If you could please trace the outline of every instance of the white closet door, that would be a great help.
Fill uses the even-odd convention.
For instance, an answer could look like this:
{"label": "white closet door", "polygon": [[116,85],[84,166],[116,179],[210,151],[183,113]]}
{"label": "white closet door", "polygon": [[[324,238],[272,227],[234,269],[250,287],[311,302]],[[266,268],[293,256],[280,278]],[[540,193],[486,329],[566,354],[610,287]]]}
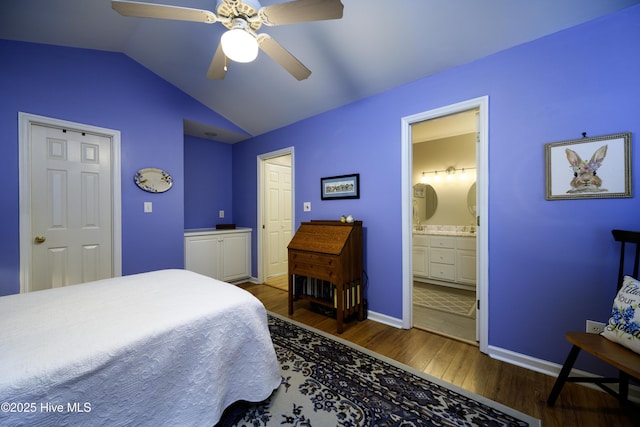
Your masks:
{"label": "white closet door", "polygon": [[108,137],[32,124],[30,144],[31,196],[32,260],[31,271],[31,291],[63,286],[112,277],[112,234],[111,141]]}

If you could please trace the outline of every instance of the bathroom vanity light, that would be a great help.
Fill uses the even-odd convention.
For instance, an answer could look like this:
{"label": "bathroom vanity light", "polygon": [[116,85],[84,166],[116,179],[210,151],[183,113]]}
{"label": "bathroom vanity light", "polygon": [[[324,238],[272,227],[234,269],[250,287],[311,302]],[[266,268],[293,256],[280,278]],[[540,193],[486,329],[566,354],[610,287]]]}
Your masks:
{"label": "bathroom vanity light", "polygon": [[451,166],[445,170],[446,176],[447,181],[451,181],[456,172],[456,171],[455,167]]}
{"label": "bathroom vanity light", "polygon": [[[421,182],[425,184],[432,182],[439,182],[441,179],[441,175],[437,175],[439,171],[425,171],[427,172],[422,172],[422,175]],[[429,174],[433,174],[433,176],[429,176]],[[439,172],[443,172],[445,171],[441,171]]]}
{"label": "bathroom vanity light", "polygon": [[421,181],[422,183],[435,182],[439,182],[444,174],[446,181],[452,181],[457,173],[460,180],[466,180],[468,176],[467,171],[477,169],[474,167],[461,168],[460,171],[453,166],[449,166],[449,167],[443,170],[423,171],[422,174]]}
{"label": "bathroom vanity light", "polygon": [[[477,168],[473,167],[469,167],[471,168],[462,168],[460,171],[459,179],[462,181],[466,181],[470,176],[467,172],[469,170],[474,170]],[[470,175],[476,180],[475,179],[475,174]]]}

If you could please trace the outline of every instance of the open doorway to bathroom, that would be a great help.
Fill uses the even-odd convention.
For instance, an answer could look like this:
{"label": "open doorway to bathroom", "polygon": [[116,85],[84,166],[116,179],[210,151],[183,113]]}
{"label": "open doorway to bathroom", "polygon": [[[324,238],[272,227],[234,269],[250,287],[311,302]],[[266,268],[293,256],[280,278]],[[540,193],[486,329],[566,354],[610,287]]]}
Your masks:
{"label": "open doorway to bathroom", "polygon": [[427,330],[477,345],[478,341],[477,328],[476,213],[476,150],[478,134],[477,123],[478,107],[411,124],[412,174],[412,293],[413,327]]}
{"label": "open doorway to bathroom", "polygon": [[[413,328],[413,270],[414,266],[413,247],[413,218],[412,205],[414,189],[412,133],[414,125],[430,120],[453,115],[471,110],[478,110],[476,126],[476,211],[476,264],[475,268],[476,280],[476,335],[481,353],[489,353],[488,343],[489,325],[488,319],[489,293],[488,273],[489,257],[488,237],[489,231],[488,191],[489,187],[488,161],[489,141],[489,96],[484,96],[401,117],[401,150],[402,244],[402,328]],[[420,262],[419,257],[416,262]]]}

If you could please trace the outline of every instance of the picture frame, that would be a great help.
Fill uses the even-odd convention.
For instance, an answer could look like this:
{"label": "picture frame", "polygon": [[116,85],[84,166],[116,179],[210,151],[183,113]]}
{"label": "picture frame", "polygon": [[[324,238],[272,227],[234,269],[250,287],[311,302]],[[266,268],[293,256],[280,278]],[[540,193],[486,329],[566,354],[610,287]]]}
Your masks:
{"label": "picture frame", "polygon": [[586,137],[586,133],[579,139],[558,142],[545,144],[546,178],[546,200],[613,198],[632,198],[631,132],[627,132],[595,137]]}
{"label": "picture frame", "polygon": [[326,177],[320,179],[321,183],[321,199],[324,200],[349,199],[360,199],[360,190],[359,186],[360,180],[360,175],[356,173],[357,174],[342,175],[338,176]]}

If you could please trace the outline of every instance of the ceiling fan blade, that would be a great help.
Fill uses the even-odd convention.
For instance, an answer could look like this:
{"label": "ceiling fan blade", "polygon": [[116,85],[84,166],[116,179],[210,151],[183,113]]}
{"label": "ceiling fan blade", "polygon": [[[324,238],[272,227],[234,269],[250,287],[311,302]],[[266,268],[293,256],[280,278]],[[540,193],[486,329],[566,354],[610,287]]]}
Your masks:
{"label": "ceiling fan blade", "polygon": [[123,16],[127,16],[188,21],[206,23],[215,23],[217,19],[215,14],[211,11],[181,7],[163,5],[128,1],[112,0],[112,8]]}
{"label": "ceiling fan blade", "polygon": [[279,64],[298,80],[303,80],[309,77],[311,71],[306,67],[296,58],[276,41],[266,34],[259,34],[257,38],[260,49],[266,53],[269,57]]}
{"label": "ceiling fan blade", "polygon": [[207,73],[207,78],[215,80],[221,80],[225,77],[228,67],[229,61],[223,51],[221,44],[219,44],[211,63]]}
{"label": "ceiling fan blade", "polygon": [[262,21],[265,25],[273,26],[293,23],[325,20],[338,19],[342,18],[344,6],[340,0],[297,0],[290,2],[272,5],[261,8],[258,13]]}

